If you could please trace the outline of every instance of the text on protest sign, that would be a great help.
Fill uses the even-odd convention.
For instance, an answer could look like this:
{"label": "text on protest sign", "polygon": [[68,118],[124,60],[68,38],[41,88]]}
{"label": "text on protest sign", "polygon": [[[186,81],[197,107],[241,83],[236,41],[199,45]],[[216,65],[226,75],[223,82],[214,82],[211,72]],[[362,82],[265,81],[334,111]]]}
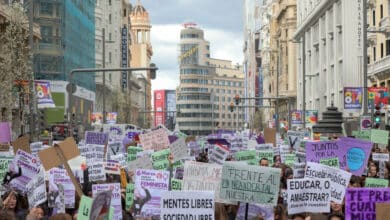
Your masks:
{"label": "text on protest sign", "polygon": [[16,188],[22,191],[25,191],[27,183],[29,182],[39,173],[41,164],[38,158],[22,150],[18,150],[11,164],[9,164],[9,170],[16,174],[18,174],[20,168],[21,174],[20,172],[21,175],[11,180],[10,185],[11,183],[11,186]]}
{"label": "text on protest sign", "polygon": [[37,206],[45,202],[47,199],[46,187],[44,173],[42,169],[26,186],[27,195],[29,204],[29,207],[32,208]]}
{"label": "text on protest sign", "polygon": [[213,149],[210,151],[209,160],[210,163],[221,164],[219,165],[223,164],[229,154],[229,150],[226,146],[219,144],[215,144]]}
{"label": "text on protest sign", "polygon": [[240,205],[237,214],[236,219],[245,219],[246,205],[248,205],[248,208],[247,219],[257,219],[260,214],[264,219],[265,220],[274,220],[274,211],[272,206],[263,206],[258,204],[254,204],[240,203]]}
{"label": "text on protest sign", "polygon": [[373,153],[372,156],[373,161],[385,161],[385,162],[389,161],[390,155],[387,153]]}
{"label": "text on protest sign", "polygon": [[288,197],[287,201],[288,205],[288,215],[293,214],[305,212],[323,212],[327,213],[330,209],[330,200],[331,196],[330,181],[329,179],[307,178],[302,179],[287,179],[287,191]]}
{"label": "text on protest sign", "polygon": [[151,160],[148,156],[145,156],[138,158],[135,160],[128,163],[128,170],[131,171],[135,171],[137,169],[153,169],[153,165]]}
{"label": "text on protest sign", "polygon": [[234,156],[235,160],[238,161],[244,161],[248,162],[248,163],[253,165],[258,164],[258,158],[255,150],[243,150],[245,151],[240,151],[235,153]]}
{"label": "text on protest sign", "polygon": [[389,188],[348,188],[346,193],[345,210],[345,220],[375,220],[376,216],[375,203],[386,203],[390,202],[390,192]]}
{"label": "text on protest sign", "polygon": [[390,181],[386,179],[372,178],[366,178],[365,181],[365,187],[368,188],[384,188],[388,187],[389,182]]}
{"label": "text on protest sign", "polygon": [[383,144],[387,145],[388,143],[389,131],[385,130],[373,129],[371,129],[371,136],[370,140],[375,143]]}
{"label": "text on protest sign", "polygon": [[157,151],[160,150],[167,148],[170,144],[167,131],[164,129],[161,128],[147,133],[145,134],[141,134],[139,135],[142,146],[144,150],[150,150],[152,149]]}
{"label": "text on protest sign", "polygon": [[161,197],[161,202],[160,204],[161,208],[160,219],[188,219],[201,220],[199,219],[208,220],[214,220],[214,192],[194,191],[163,191]]}
{"label": "text on protest sign", "polygon": [[349,183],[352,174],[348,172],[335,168],[320,164],[317,163],[307,162],[307,164],[305,172],[305,177],[308,178],[329,178],[331,181],[331,201],[333,201],[337,203],[338,204],[342,204],[345,195],[345,191]]}
{"label": "text on protest sign", "polygon": [[64,200],[66,208],[74,208],[75,206],[75,188],[72,182],[65,169],[54,168],[49,171],[49,191],[59,191],[59,185],[61,185],[64,191]]}
{"label": "text on protest sign", "polygon": [[85,143],[87,144],[102,145],[106,145],[108,142],[108,133],[98,132],[87,131],[85,134]]}
{"label": "text on protest sign", "polygon": [[[110,206],[114,208],[114,211],[113,220],[121,220],[122,218],[121,196],[121,194],[120,183],[111,183],[109,184],[96,184],[92,185],[92,194],[94,199],[100,194],[98,193],[109,191],[111,192],[111,199]],[[92,213],[94,209],[92,207]]]}
{"label": "text on protest sign", "polygon": [[180,138],[171,144],[170,145],[170,150],[173,156],[175,162],[176,161],[186,158],[188,156],[187,151],[187,147],[184,138]]}
{"label": "text on protest sign", "polygon": [[95,162],[97,163],[93,163],[89,165],[88,166],[88,177],[90,182],[105,181],[106,179],[106,173],[104,167],[104,163],[102,162]]}
{"label": "text on protest sign", "polygon": [[288,131],[287,134],[288,138],[288,142],[291,149],[298,150],[300,148],[300,144],[304,137],[304,132],[294,131]]}
{"label": "text on protest sign", "polygon": [[220,197],[227,200],[270,205],[276,205],[279,191],[280,177],[281,170],[276,168],[264,167],[248,165],[243,165],[235,163],[224,163],[222,171],[222,176],[220,193]]}

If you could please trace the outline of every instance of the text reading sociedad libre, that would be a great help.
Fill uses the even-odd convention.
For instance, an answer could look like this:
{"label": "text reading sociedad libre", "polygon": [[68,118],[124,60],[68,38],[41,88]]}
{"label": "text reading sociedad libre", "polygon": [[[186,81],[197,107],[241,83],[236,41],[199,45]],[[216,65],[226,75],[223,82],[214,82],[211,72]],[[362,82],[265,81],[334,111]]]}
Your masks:
{"label": "text reading sociedad libre", "polygon": [[[178,209],[212,209],[213,207],[213,200],[211,199],[163,199],[163,207],[161,208]],[[162,217],[163,220],[211,220],[213,219],[212,215],[208,214],[195,214],[197,213],[189,214],[185,214],[180,213],[176,214],[164,214]]]}

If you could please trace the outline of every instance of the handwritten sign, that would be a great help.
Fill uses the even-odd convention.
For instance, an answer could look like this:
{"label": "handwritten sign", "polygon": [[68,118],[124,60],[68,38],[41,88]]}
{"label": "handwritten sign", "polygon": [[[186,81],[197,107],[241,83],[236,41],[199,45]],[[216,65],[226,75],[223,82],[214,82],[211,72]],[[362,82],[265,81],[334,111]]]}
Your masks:
{"label": "handwritten sign", "polygon": [[304,132],[296,131],[289,131],[287,132],[289,147],[295,150],[301,149],[300,148],[301,144],[300,144],[304,137]]}
{"label": "handwritten sign", "polygon": [[127,183],[126,190],[126,203],[125,201],[126,206],[126,210],[130,210],[128,209],[133,205],[134,197],[134,193],[135,185],[133,183],[129,183],[128,185]]}
{"label": "handwritten sign", "polygon": [[137,159],[128,163],[128,170],[131,171],[135,171],[137,169],[153,169],[153,165],[151,160],[148,156],[144,156],[144,157],[137,158]]}
{"label": "handwritten sign", "polygon": [[180,138],[171,144],[170,145],[170,150],[173,156],[175,162],[176,161],[186,158],[187,156],[188,158],[187,148],[186,143],[184,138]]}
{"label": "handwritten sign", "polygon": [[225,146],[220,144],[215,144],[213,149],[211,151],[209,157],[209,162],[211,163],[220,164],[220,165],[224,163],[229,153],[229,149]]}
{"label": "handwritten sign", "polygon": [[77,220],[90,220],[91,208],[93,200],[92,198],[88,197],[83,195],[81,198],[77,216]]}
{"label": "handwritten sign", "polygon": [[338,157],[334,157],[336,158],[324,158],[320,160],[320,164],[326,165],[332,167],[338,168],[340,167],[339,165],[339,161]]}
{"label": "handwritten sign", "polygon": [[331,201],[333,201],[341,205],[345,195],[345,191],[349,183],[352,174],[348,172],[335,168],[320,164],[311,162],[307,162],[307,164],[305,172],[305,177],[308,178],[329,178],[331,181]]}
{"label": "handwritten sign", "polygon": [[29,139],[30,141],[30,137],[29,135],[25,135],[23,136],[18,138],[14,141],[12,143],[13,149],[15,154],[20,149],[28,153],[31,153]]}
{"label": "handwritten sign", "polygon": [[207,219],[211,220],[214,219],[214,192],[190,191],[166,191],[162,192],[160,205],[161,209],[160,218],[163,219]]}
{"label": "handwritten sign", "polygon": [[280,177],[281,170],[276,168],[264,167],[248,165],[243,165],[235,163],[226,163],[223,165],[222,174],[220,196],[223,199],[234,201],[263,204],[268,205],[276,205],[279,191]]}
{"label": "handwritten sign", "polygon": [[144,150],[140,147],[137,147],[131,146],[127,148],[127,162],[129,162],[135,160],[137,158],[137,154],[138,152],[142,152]]}
{"label": "handwritten sign", "polygon": [[161,128],[144,134],[140,134],[139,136],[142,146],[144,150],[150,150],[152,149],[157,151],[160,150],[168,148],[168,147],[170,144],[167,131],[164,129]]}
{"label": "handwritten sign", "polygon": [[385,130],[373,129],[371,129],[371,136],[370,140],[374,143],[384,144],[387,145],[388,143],[389,131]]}
{"label": "handwritten sign", "polygon": [[370,188],[383,188],[388,187],[389,184],[389,180],[385,179],[373,178],[366,178],[365,181],[365,187]]}
{"label": "handwritten sign", "polygon": [[87,131],[85,134],[85,143],[87,144],[102,145],[106,145],[108,142],[108,133],[101,132],[97,132]]}
{"label": "handwritten sign", "polygon": [[243,150],[245,151],[240,151],[235,153],[234,156],[235,160],[240,161],[245,161],[249,163],[247,164],[251,164],[254,165],[258,164],[258,158],[255,150]]}
{"label": "handwritten sign", "polygon": [[94,162],[96,163],[89,164],[88,167],[88,173],[89,181],[94,182],[101,181],[105,181],[106,179],[106,174],[104,166],[104,162]]}
{"label": "handwritten sign", "polygon": [[352,131],[352,135],[359,139],[364,140],[370,141],[371,139],[371,134],[370,130],[364,130],[362,131]]}
{"label": "handwritten sign", "polygon": [[306,159],[307,161],[319,163],[321,159],[339,157],[340,153],[339,154],[340,149],[338,144],[337,141],[319,141],[317,142],[306,142],[306,148],[305,146],[306,152]]}
{"label": "handwritten sign", "polygon": [[345,220],[356,220],[377,219],[376,216],[375,203],[386,203],[390,202],[390,193],[389,188],[348,188],[346,193],[345,210]]}
{"label": "handwritten sign", "polygon": [[288,215],[299,213],[306,212],[329,212],[330,210],[331,186],[330,179],[306,178],[301,179],[287,179],[287,192],[288,196],[287,200],[288,208]]}
{"label": "handwritten sign", "polygon": [[171,189],[174,191],[181,191],[182,187],[182,180],[173,178],[171,180]]}

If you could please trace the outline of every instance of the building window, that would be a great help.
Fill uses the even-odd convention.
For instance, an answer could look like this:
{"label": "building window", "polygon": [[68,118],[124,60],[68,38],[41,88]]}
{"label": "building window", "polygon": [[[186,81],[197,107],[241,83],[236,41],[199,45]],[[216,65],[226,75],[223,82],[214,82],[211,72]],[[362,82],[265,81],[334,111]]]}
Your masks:
{"label": "building window", "polygon": [[52,42],[53,36],[53,28],[50,26],[41,26],[41,34],[42,38],[41,43],[52,43],[53,41]]}
{"label": "building window", "polygon": [[48,2],[41,2],[40,7],[40,14],[45,15],[52,15],[53,11],[53,4]]}
{"label": "building window", "polygon": [[109,41],[112,41],[112,33],[109,33]]}
{"label": "building window", "polygon": [[125,8],[123,11],[123,17],[126,17],[127,15],[127,10]]}
{"label": "building window", "polygon": [[113,53],[109,52],[109,63],[113,62],[112,61],[112,54]]}
{"label": "building window", "polygon": [[112,0],[109,0],[109,6],[113,5],[112,4]]}
{"label": "building window", "polygon": [[372,18],[373,26],[377,25],[376,24],[376,20],[375,16],[376,16],[375,10],[373,10],[372,15],[373,13]]}
{"label": "building window", "polygon": [[137,31],[137,43],[142,43],[142,32],[141,31]]}
{"label": "building window", "polygon": [[386,56],[390,55],[390,39],[387,39],[386,42]]}
{"label": "building window", "polygon": [[380,19],[384,18],[383,17],[383,4],[381,4],[380,7]]}
{"label": "building window", "polygon": [[376,60],[376,47],[373,47],[373,62],[377,61]]}
{"label": "building window", "polygon": [[381,58],[383,58],[384,54],[384,46],[382,42],[381,44]]}

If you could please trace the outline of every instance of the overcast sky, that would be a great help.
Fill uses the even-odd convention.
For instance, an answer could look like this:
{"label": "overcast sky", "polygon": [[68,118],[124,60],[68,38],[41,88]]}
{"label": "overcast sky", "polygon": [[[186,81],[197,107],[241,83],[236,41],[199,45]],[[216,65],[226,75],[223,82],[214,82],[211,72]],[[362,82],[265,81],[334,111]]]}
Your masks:
{"label": "overcast sky", "polygon": [[[197,23],[199,27],[205,31],[205,36],[206,40],[210,41],[211,57],[231,60],[235,63],[242,63],[243,59],[242,49],[243,41],[242,0],[141,0],[142,4],[149,13],[152,27],[151,34],[152,45],[154,54],[152,60],[158,67],[157,78],[152,82],[153,90],[158,89],[175,89],[179,85],[178,48],[180,30],[183,28],[182,24],[189,21]],[[137,2],[136,0],[131,0],[134,6]]]}

